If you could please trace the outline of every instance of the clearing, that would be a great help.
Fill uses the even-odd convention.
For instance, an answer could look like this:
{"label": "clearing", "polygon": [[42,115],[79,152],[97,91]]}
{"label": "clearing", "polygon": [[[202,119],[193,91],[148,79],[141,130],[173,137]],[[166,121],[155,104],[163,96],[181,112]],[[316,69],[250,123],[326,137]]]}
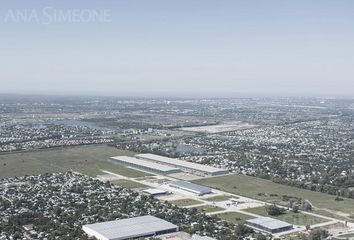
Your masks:
{"label": "clearing", "polygon": [[261,207],[245,209],[244,211],[256,214],[263,216],[271,217],[272,218],[281,220],[287,222],[291,224],[304,226],[308,224],[312,225],[329,221],[328,220],[303,213],[295,213],[287,211],[287,212],[281,215],[275,216],[268,215],[264,206]]}
{"label": "clearing", "polygon": [[335,196],[303,189],[275,183],[271,181],[249,176],[233,174],[223,176],[207,178],[192,181],[197,184],[205,185],[211,187],[235,194],[268,202],[276,203],[280,202],[282,195],[289,195],[302,198],[311,202],[316,208],[324,208],[345,213],[354,212],[354,199],[344,198],[344,201],[335,201]]}
{"label": "clearing", "polygon": [[202,204],[202,202],[192,199],[178,199],[180,200],[176,200],[170,201],[170,203],[178,206],[189,206],[193,205]]}
{"label": "clearing", "polygon": [[94,177],[97,175],[102,174],[101,169],[107,170],[127,177],[136,177],[151,176],[152,174],[147,173],[108,162],[109,157],[119,155],[125,155],[132,156],[136,153],[130,151],[120,150],[116,148],[105,145],[88,145],[84,146],[74,147],[59,148],[29,152],[25,152],[6,154],[0,154],[0,178],[28,175],[33,175],[47,173],[60,172],[72,170]]}

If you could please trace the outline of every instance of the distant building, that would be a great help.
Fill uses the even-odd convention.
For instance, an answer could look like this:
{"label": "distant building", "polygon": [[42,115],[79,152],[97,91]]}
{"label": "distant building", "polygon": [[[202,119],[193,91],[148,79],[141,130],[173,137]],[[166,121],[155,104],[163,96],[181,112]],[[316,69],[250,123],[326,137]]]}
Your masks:
{"label": "distant building", "polygon": [[190,192],[200,195],[208,194],[212,192],[210,188],[185,181],[176,181],[170,183],[169,186],[180,189]]}
{"label": "distant building", "polygon": [[178,173],[182,171],[179,168],[168,166],[156,163],[153,162],[126,156],[118,156],[114,157],[109,158],[113,163],[131,167],[139,169],[146,171],[164,175],[169,174]]}
{"label": "distant building", "polygon": [[81,228],[90,236],[93,236],[99,240],[123,240],[134,239],[142,237],[151,237],[174,232],[178,232],[178,226],[166,221],[153,216],[148,215],[144,216],[119,220],[85,225]]}
{"label": "distant building", "polygon": [[157,163],[171,166],[182,169],[184,171],[190,172],[194,174],[200,175],[204,175],[215,176],[227,174],[230,172],[226,169],[217,168],[201,164],[194,163],[172,158],[162,156],[153,154],[139,154],[134,157],[136,157],[140,159],[151,161]]}
{"label": "distant building", "polygon": [[277,233],[290,230],[294,227],[290,224],[286,222],[275,219],[268,217],[260,217],[258,218],[257,218],[246,220],[246,224],[257,229],[265,231],[271,233]]}
{"label": "distant building", "polygon": [[143,192],[153,196],[156,196],[168,194],[168,192],[164,190],[152,188],[147,188],[149,189],[145,189],[141,191]]}

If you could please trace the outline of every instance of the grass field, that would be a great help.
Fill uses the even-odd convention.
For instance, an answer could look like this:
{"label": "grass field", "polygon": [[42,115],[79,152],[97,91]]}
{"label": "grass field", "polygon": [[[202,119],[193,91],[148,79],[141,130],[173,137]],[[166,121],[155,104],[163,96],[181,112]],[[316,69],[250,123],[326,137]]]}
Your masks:
{"label": "grass field", "polygon": [[229,195],[220,195],[218,196],[207,198],[203,199],[205,200],[215,202],[227,201],[228,200],[231,198],[236,198]]}
{"label": "grass field", "polygon": [[128,168],[111,163],[107,161],[109,157],[117,155],[126,155],[131,156],[136,154],[132,152],[118,149],[104,145],[88,145],[77,147],[65,148],[28,152],[8,154],[0,155],[0,177],[10,177],[45,173],[60,172],[71,170],[80,172],[91,176],[95,176],[103,173],[98,169],[103,169],[129,177],[139,177],[151,175],[151,174]]}
{"label": "grass field", "polygon": [[192,199],[181,199],[177,200],[174,200],[169,202],[171,203],[178,206],[188,206],[195,205],[203,203],[202,202]]}
{"label": "grass field", "polygon": [[126,179],[118,179],[120,180],[111,181],[112,184],[122,187],[127,188],[133,189],[138,188],[146,188],[147,186],[143,184]]}
{"label": "grass field", "polygon": [[220,207],[208,205],[204,205],[204,206],[195,207],[198,211],[207,213],[210,212],[215,212],[224,210],[226,210]]}
{"label": "grass field", "polygon": [[284,214],[277,216],[272,216],[268,215],[264,206],[260,207],[247,209],[244,211],[264,216],[266,216],[277,219],[296,225],[302,225],[304,226],[308,224],[311,225],[321,223],[328,221],[329,220],[325,219],[306,214],[302,213],[298,213],[288,212]]}
{"label": "grass field", "polygon": [[334,214],[325,210],[320,209],[316,209],[312,211],[314,213],[325,216],[333,218],[336,218],[344,221],[353,220],[354,220],[354,216],[349,217],[349,220],[348,217],[340,216],[336,214]]}
{"label": "grass field", "polygon": [[[287,234],[280,236],[283,238],[281,239],[292,240],[302,240],[304,239],[299,232],[292,232],[294,233]],[[334,240],[334,238],[331,238],[331,240]]]}
{"label": "grass field", "polygon": [[233,223],[237,223],[236,224],[246,221],[246,220],[254,218],[252,216],[236,212],[225,212],[227,213],[223,213],[215,215],[213,216],[216,216],[223,220]]}
{"label": "grass field", "polygon": [[[301,189],[294,187],[273,183],[274,182],[249,176],[234,174],[224,176],[200,179],[193,181],[195,183],[222,190],[228,192],[253,198],[270,202],[275,202],[279,201],[282,195],[290,195],[302,198],[308,200],[316,207],[321,208],[325,208],[346,213],[354,212],[354,199],[344,198],[344,201],[334,201],[335,197],[327,194]],[[276,194],[277,196],[270,197],[270,194]],[[259,195],[259,193],[264,193],[264,195]]]}

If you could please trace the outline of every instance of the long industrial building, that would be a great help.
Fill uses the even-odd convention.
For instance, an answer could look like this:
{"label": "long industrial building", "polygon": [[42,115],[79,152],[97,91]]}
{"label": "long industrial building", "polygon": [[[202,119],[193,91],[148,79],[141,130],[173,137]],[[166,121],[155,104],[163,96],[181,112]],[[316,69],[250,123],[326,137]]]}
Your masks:
{"label": "long industrial building", "polygon": [[210,188],[185,181],[177,181],[169,183],[169,186],[172,187],[184,190],[190,192],[200,195],[208,194],[212,192]]}
{"label": "long industrial building", "polygon": [[257,218],[246,220],[246,224],[257,229],[272,233],[277,233],[290,230],[294,227],[290,224],[286,222],[275,219],[268,217],[260,217],[258,218]]}
{"label": "long industrial building", "polygon": [[93,236],[99,240],[123,240],[134,239],[144,237],[150,237],[179,231],[178,230],[178,226],[166,221],[153,216],[148,215],[144,216],[119,220],[85,225],[82,227],[83,231],[87,233],[91,237]]}
{"label": "long industrial building", "polygon": [[177,173],[181,172],[181,169],[170,166],[168,166],[153,162],[149,161],[146,161],[142,159],[138,159],[133,157],[123,156],[114,156],[116,157],[111,157],[111,162],[122,165],[126,166],[130,166],[139,169],[146,171],[164,175],[168,174]]}
{"label": "long industrial building", "polygon": [[199,175],[207,175],[214,176],[227,174],[230,172],[226,169],[217,168],[201,164],[194,163],[181,160],[162,156],[153,154],[139,154],[134,157],[136,157],[140,159],[151,161],[157,163],[176,167],[188,172]]}

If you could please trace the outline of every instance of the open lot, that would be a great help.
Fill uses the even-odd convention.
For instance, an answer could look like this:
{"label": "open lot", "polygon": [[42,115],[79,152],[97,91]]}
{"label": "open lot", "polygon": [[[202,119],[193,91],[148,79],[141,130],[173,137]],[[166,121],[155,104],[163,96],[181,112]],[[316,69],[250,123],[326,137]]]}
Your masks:
{"label": "open lot", "polygon": [[237,198],[229,195],[219,195],[217,196],[206,198],[203,199],[205,200],[215,202],[227,201],[228,200],[231,198]]}
{"label": "open lot", "polygon": [[216,216],[223,220],[234,223],[238,224],[239,223],[246,221],[246,220],[255,218],[249,215],[244,214],[237,212],[224,212],[226,213],[221,213],[214,216]]}
{"label": "open lot", "polygon": [[202,126],[192,127],[188,127],[180,128],[181,130],[186,131],[195,132],[212,133],[216,133],[232,131],[243,130],[257,127],[257,125],[247,123],[238,121],[233,121],[235,122],[230,122],[221,124],[213,125]]}
{"label": "open lot", "polygon": [[147,186],[143,184],[133,181],[126,179],[121,179],[112,181],[110,182],[113,184],[121,187],[133,189],[138,188],[146,188]]}
{"label": "open lot", "polygon": [[215,212],[224,210],[226,210],[220,207],[208,205],[204,205],[204,206],[195,207],[198,211],[207,213],[210,212]]}
{"label": "open lot", "polygon": [[296,225],[302,225],[304,226],[308,224],[311,225],[326,222],[329,220],[302,213],[298,213],[288,212],[284,214],[277,216],[272,216],[268,215],[264,206],[260,207],[247,209],[244,211],[256,214],[273,218],[277,219]]}
{"label": "open lot", "polygon": [[301,189],[285,185],[278,184],[268,180],[237,174],[233,174],[229,175],[200,179],[193,181],[195,183],[208,186],[214,188],[239,195],[270,202],[279,202],[282,195],[289,195],[303,198],[311,202],[315,207],[329,209],[334,211],[338,211],[344,214],[354,212],[354,199],[344,198],[344,201],[335,201],[335,197],[327,194]]}
{"label": "open lot", "polygon": [[170,203],[171,203],[178,206],[189,206],[193,205],[202,204],[202,202],[192,199],[181,199],[177,200],[170,201]]}
{"label": "open lot", "polygon": [[117,155],[126,155],[131,156],[136,154],[132,152],[118,149],[104,145],[88,145],[88,146],[54,149],[30,152],[7,154],[0,155],[0,177],[10,177],[46,173],[69,171],[70,170],[77,171],[91,176],[95,176],[103,173],[98,169],[103,169],[111,171],[115,173],[129,177],[135,177],[150,176],[151,174],[122,166],[116,165],[107,161],[109,157]]}

